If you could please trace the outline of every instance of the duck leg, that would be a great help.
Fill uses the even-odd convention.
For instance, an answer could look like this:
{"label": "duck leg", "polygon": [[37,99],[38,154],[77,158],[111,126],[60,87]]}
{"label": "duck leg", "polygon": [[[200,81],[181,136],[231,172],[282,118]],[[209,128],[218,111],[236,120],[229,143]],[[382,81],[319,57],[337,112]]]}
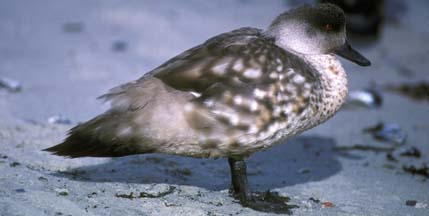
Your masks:
{"label": "duck leg", "polygon": [[244,160],[234,160],[236,159],[229,158],[228,160],[230,167],[231,172],[231,176],[232,190],[234,198],[239,199],[241,202],[246,201],[251,198],[251,194],[248,187],[247,172],[247,168],[246,164]]}
{"label": "duck leg", "polygon": [[284,213],[289,214],[291,213],[290,209],[299,207],[295,205],[288,205],[289,198],[280,196],[277,192],[272,192],[268,191],[264,192],[255,192],[253,193],[249,190],[247,177],[246,164],[244,160],[238,160],[231,158],[228,159],[229,163],[231,172],[232,192],[234,198],[239,200],[242,206],[251,208],[257,211],[265,212],[280,213]]}

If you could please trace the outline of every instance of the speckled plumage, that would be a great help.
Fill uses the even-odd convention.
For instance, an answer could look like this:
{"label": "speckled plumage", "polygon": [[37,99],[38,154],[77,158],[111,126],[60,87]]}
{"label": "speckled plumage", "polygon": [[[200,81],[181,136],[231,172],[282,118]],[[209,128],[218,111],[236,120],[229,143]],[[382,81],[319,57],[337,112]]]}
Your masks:
{"label": "speckled plumage", "polygon": [[342,9],[330,4],[322,4],[314,6],[303,6],[280,15],[275,19],[266,31],[253,28],[242,28],[216,36],[197,46],[173,58],[137,80],[115,88],[101,98],[111,103],[111,108],[103,114],[72,129],[64,142],[46,150],[58,155],[73,157],[112,157],[155,152],[196,157],[228,157],[231,172],[232,194],[244,206],[259,211],[279,213],[290,213],[291,206],[284,202],[288,201],[275,193],[251,193],[248,186],[245,159],[256,151],[268,148],[284,141],[327,120],[336,113],[344,102],[347,94],[347,81],[346,74],[333,52],[362,66],[367,66],[371,63],[356,51],[347,43],[345,31],[345,18]]}
{"label": "speckled plumage", "polygon": [[[297,42],[297,34],[307,34],[305,30],[299,30],[305,24],[300,24],[298,28],[290,28],[302,18],[293,18],[292,22],[281,22],[290,16],[286,13],[279,16],[270,27],[268,31],[252,28],[242,28],[216,36],[197,46],[173,58],[135,81],[115,88],[101,98],[111,103],[111,109],[99,116],[72,129],[69,136],[64,143],[48,150],[60,155],[67,155],[72,157],[93,156],[120,156],[135,154],[156,152],[197,157],[225,157],[244,158],[255,152],[277,144],[325,121],[339,110],[347,94],[347,81],[345,72],[340,63],[333,54],[326,53],[310,54],[300,53],[304,44]],[[342,44],[345,40],[340,32],[344,27],[342,18],[335,26],[334,38],[327,44],[319,43],[320,37],[314,32],[308,32],[310,38],[315,38],[315,44],[322,44],[320,50],[328,50],[328,45]],[[345,15],[335,7],[327,16],[332,20]],[[298,9],[293,12],[300,14],[302,9]],[[310,19],[310,28],[315,19]],[[292,38],[289,43],[286,38]],[[319,10],[325,10],[324,6]]]}

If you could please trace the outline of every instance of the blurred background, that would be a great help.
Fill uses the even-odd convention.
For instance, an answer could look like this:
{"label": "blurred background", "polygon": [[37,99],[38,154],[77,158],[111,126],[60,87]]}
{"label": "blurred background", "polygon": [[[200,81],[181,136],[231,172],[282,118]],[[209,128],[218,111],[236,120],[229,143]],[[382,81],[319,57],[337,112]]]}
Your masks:
{"label": "blurred background", "polygon": [[[78,159],[70,160],[48,155],[40,150],[61,141],[73,125],[92,118],[108,107],[95,99],[113,87],[135,79],[183,51],[197,45],[218,34],[245,26],[265,28],[279,13],[304,3],[331,2],[343,7],[347,15],[348,33],[351,44],[373,62],[371,67],[363,68],[341,59],[348,74],[350,93],[347,105],[331,120],[284,145],[256,155],[249,162],[250,182],[257,189],[275,189],[291,197],[293,202],[301,207],[293,212],[300,215],[429,215],[429,182],[429,142],[429,44],[427,40],[429,36],[429,2],[424,0],[405,1],[397,0],[305,0],[219,0],[215,1],[139,0],[120,1],[116,0],[69,0],[65,1],[45,0],[0,0],[0,215],[142,215],[226,215],[230,214],[259,215],[251,210],[244,210],[229,197],[226,191],[229,183],[228,168],[224,160],[197,160],[163,155],[147,156],[135,156],[118,159]],[[177,189],[166,197],[147,200],[117,198],[116,194],[143,191],[161,191],[172,185]],[[333,206],[324,203],[331,202]]]}

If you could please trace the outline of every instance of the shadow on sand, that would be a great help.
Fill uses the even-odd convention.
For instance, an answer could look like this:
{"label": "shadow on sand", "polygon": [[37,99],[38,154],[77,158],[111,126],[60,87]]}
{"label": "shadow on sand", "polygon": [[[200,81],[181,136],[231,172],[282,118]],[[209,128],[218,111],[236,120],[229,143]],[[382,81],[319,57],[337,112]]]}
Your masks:
{"label": "shadow on sand", "polygon": [[[199,159],[176,156],[156,154],[150,154],[146,155],[138,155],[119,158],[114,158],[109,162],[102,164],[81,167],[64,172],[55,174],[55,175],[79,181],[98,182],[149,183],[162,183],[197,186],[211,190],[219,190],[228,189],[230,182],[229,167],[226,159],[220,159],[216,160],[208,159]],[[248,167],[248,175],[251,187],[258,190],[264,190],[284,187],[307,182],[318,181],[329,177],[335,174],[341,170],[341,165],[336,158],[337,156],[332,150],[336,144],[333,139],[319,136],[303,136],[291,140],[284,144],[279,145],[266,151],[257,153],[250,158],[247,163]]]}

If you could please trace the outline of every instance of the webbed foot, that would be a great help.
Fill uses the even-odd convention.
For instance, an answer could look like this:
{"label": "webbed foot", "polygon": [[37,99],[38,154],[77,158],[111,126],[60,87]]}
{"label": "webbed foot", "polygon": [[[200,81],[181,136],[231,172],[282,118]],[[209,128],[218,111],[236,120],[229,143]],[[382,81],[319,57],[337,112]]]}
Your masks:
{"label": "webbed foot", "polygon": [[291,209],[299,207],[296,205],[291,205],[286,203],[291,199],[288,197],[281,196],[276,192],[267,191],[265,192],[257,192],[251,193],[250,197],[245,198],[244,200],[240,200],[240,202],[244,207],[248,207],[254,210],[264,212],[275,213],[290,214],[292,213]]}

